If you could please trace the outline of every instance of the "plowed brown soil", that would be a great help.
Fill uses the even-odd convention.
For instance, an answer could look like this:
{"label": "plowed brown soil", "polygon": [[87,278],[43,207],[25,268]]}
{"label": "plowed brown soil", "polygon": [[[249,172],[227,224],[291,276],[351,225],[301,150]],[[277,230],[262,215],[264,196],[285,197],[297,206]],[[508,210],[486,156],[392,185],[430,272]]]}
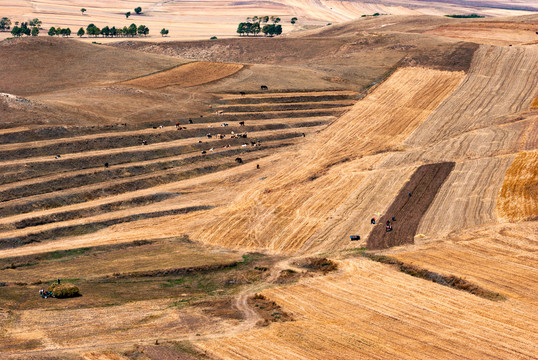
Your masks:
{"label": "plowed brown soil", "polygon": [[[368,249],[383,249],[405,244],[413,243],[415,234],[422,217],[426,212],[438,191],[454,167],[454,162],[444,163],[426,165],[419,167],[400,191],[400,192],[386,212],[386,215],[377,220],[378,222],[370,234],[367,243]],[[385,227],[388,220],[392,225],[392,231],[386,231]],[[392,217],[396,218],[395,222],[392,221]]]}

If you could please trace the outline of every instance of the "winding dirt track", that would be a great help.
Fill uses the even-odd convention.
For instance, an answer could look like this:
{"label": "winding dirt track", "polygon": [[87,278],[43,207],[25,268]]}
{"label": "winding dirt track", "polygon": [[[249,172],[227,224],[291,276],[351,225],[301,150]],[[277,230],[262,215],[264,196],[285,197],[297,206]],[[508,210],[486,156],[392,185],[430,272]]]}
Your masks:
{"label": "winding dirt track", "polygon": [[538,340],[535,330],[538,315],[529,304],[515,300],[497,303],[488,301],[466,293],[409,276],[392,269],[388,266],[366,260],[349,260],[339,264],[344,269],[337,274],[302,281],[297,285],[263,291],[264,295],[278,303],[287,313],[292,313],[296,321],[271,325],[270,327],[227,338],[197,342],[198,346],[222,359],[327,359],[328,353],[332,359],[356,359],[361,358],[384,359],[480,358],[533,358],[536,353]]}

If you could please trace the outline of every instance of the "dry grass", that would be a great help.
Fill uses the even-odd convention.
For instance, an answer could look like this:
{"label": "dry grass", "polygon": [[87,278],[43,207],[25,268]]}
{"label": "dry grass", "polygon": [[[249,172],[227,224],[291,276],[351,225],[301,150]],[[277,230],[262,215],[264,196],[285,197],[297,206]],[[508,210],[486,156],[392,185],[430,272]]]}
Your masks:
{"label": "dry grass", "polygon": [[157,89],[169,86],[189,87],[204,84],[218,80],[234,74],[242,69],[244,65],[238,64],[215,63],[205,62],[192,62],[169,70],[123,82],[122,84],[148,89]]}

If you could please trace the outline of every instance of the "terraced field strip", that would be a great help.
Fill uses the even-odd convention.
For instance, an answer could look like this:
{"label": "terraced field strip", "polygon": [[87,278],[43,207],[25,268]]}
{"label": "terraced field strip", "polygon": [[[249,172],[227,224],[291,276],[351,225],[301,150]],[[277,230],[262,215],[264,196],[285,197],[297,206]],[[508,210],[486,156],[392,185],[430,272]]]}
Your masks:
{"label": "terraced field strip", "polygon": [[436,109],[422,125],[406,140],[406,144],[413,146],[427,145],[475,129],[502,123],[506,119],[505,115],[515,114],[528,109],[537,94],[538,84],[538,47],[498,47],[482,45],[475,53],[468,75],[452,95]]}
{"label": "terraced field strip", "polygon": [[[319,122],[305,124],[301,123],[304,127],[293,128],[289,130],[269,131],[258,133],[259,136],[250,139],[238,138],[234,139],[228,138],[218,140],[212,139],[199,143],[197,139],[191,139],[189,144],[160,150],[150,146],[140,146],[129,149],[134,151],[126,155],[118,151],[113,154],[94,156],[90,152],[76,154],[77,156],[70,159],[68,154],[59,159],[49,158],[27,158],[28,163],[21,163],[14,165],[0,167],[5,172],[0,179],[0,192],[41,181],[48,181],[63,176],[62,173],[69,173],[73,175],[78,175],[107,170],[113,173],[122,169],[137,172],[144,171],[138,166],[145,166],[153,162],[155,163],[154,167],[168,167],[182,157],[190,156],[194,158],[194,153],[198,154],[202,151],[208,151],[212,149],[218,151],[225,148],[230,151],[246,144],[251,147],[252,142],[260,141],[259,146],[263,147],[270,142],[300,137],[319,129]],[[313,129],[307,125],[314,125]],[[105,168],[107,162],[109,167]]]}
{"label": "terraced field strip", "polygon": [[[423,216],[426,212],[436,195],[439,189],[455,166],[453,162],[424,165],[419,167],[400,191],[398,195],[388,209],[385,215],[377,219],[377,224],[371,232],[368,238],[367,245],[369,249],[384,249],[399,245],[412,244],[419,224]],[[386,231],[386,224],[391,224],[392,230]],[[393,217],[397,221],[392,221]]]}
{"label": "terraced field strip", "polygon": [[332,102],[354,100],[356,101],[363,97],[361,94],[352,92],[323,92],[319,93],[311,92],[313,93],[296,94],[287,94],[283,93],[271,94],[266,94],[266,96],[261,96],[247,95],[239,97],[224,97],[222,98],[227,104],[234,105],[266,103],[271,104],[301,103]]}
{"label": "terraced field strip", "polygon": [[[274,165],[274,175],[248,189],[231,205],[218,211],[218,215],[202,229],[195,231],[192,236],[196,239],[227,246],[264,248],[285,252],[296,252],[305,247],[323,251],[323,243],[328,239],[327,248],[348,247],[350,241],[336,240],[336,232],[339,236],[347,229],[357,229],[337,215],[353,212],[353,206],[358,207],[363,200],[366,204],[376,203],[375,199],[383,199],[389,203],[379,201],[375,211],[384,212],[384,204],[389,205],[392,192],[400,190],[399,181],[389,181],[391,189],[375,193],[367,192],[368,199],[359,199],[350,194],[359,194],[365,177],[363,172],[374,168],[372,161],[381,161],[383,153],[397,150],[402,143],[460,83],[464,76],[462,72],[450,72],[420,68],[403,68],[398,70],[370,94],[355,105],[337,120],[296,148],[280,155],[280,161]],[[367,223],[372,214],[361,213]],[[339,219],[338,226],[330,227],[334,219]],[[374,181],[369,181],[367,186],[377,188]]]}
{"label": "terraced field strip", "polygon": [[295,318],[292,322],[278,323],[229,337],[196,342],[196,345],[219,359],[276,359],[343,359],[406,359],[477,358],[533,358],[538,350],[538,337],[535,330],[538,317],[535,307],[519,301],[492,302],[473,295],[404,274],[391,267],[364,259],[339,262],[341,271],[335,274],[301,281],[296,285],[265,290],[262,294],[274,301]]}
{"label": "terraced field strip", "polygon": [[227,132],[236,132],[251,133],[269,130],[287,129],[291,127],[305,127],[319,125],[323,124],[317,121],[307,121],[306,120],[282,123],[266,123],[262,125],[249,123],[244,126],[228,126],[224,129],[220,127],[203,127],[198,125],[195,129],[177,131],[174,127],[173,131],[159,131],[153,130],[153,134],[148,131],[131,133],[115,134],[111,136],[92,138],[85,137],[81,138],[60,139],[44,141],[33,143],[14,144],[0,145],[0,151],[2,151],[4,161],[41,156],[48,154],[52,157],[59,154],[79,153],[104,149],[114,149],[131,147],[141,145],[144,140],[150,144],[168,143],[174,141],[185,139],[191,139],[193,143],[195,137],[204,137],[209,133],[216,135],[215,131],[220,133]]}
{"label": "terraced field strip", "polygon": [[341,108],[354,105],[357,100],[347,100],[343,101],[320,102],[280,103],[267,103],[269,102],[250,104],[246,104],[220,105],[218,109],[227,112],[248,112],[271,111],[284,111],[297,110],[320,109]]}
{"label": "terraced field strip", "polygon": [[214,94],[221,97],[222,100],[226,100],[228,103],[232,104],[236,102],[256,101],[260,99],[268,99],[263,101],[271,102],[269,99],[274,99],[271,101],[277,101],[290,99],[295,102],[299,102],[294,99],[315,97],[316,98],[323,98],[327,97],[330,98],[339,96],[342,99],[350,99],[360,94],[356,92],[347,90],[336,90],[328,91],[325,90],[321,91],[290,92],[279,92],[273,93],[269,92],[249,93],[244,95],[234,94]]}
{"label": "terraced field strip", "polygon": [[44,226],[24,235],[7,237],[0,238],[0,249],[13,248],[26,245],[31,243],[57,239],[62,237],[73,236],[91,233],[113,225],[142,220],[173,215],[184,214],[196,211],[209,210],[211,206],[197,206],[193,207],[186,207],[143,213],[137,213],[129,210],[128,214],[120,217],[114,217],[115,213],[107,213],[104,219],[100,220],[88,218],[79,219],[70,223],[78,222],[75,224],[64,224],[51,227]]}
{"label": "terraced field strip", "polygon": [[533,151],[527,151],[517,154],[514,160],[506,172],[499,195],[496,208],[497,215],[502,219],[510,221],[538,220],[538,150]]}
{"label": "terraced field strip", "polygon": [[[322,126],[312,126],[308,127],[263,131],[250,133],[247,139],[241,138],[204,141],[200,144],[198,139],[183,139],[162,143],[135,146],[122,148],[108,149],[66,154],[59,159],[50,156],[13,160],[0,163],[0,168],[6,172],[4,182],[13,182],[18,175],[22,179],[46,174],[51,172],[64,171],[101,167],[107,162],[111,164],[120,164],[128,162],[143,161],[173,156],[196,151],[201,151],[228,145],[234,145],[248,143],[255,140],[266,141],[279,140],[289,138],[300,137],[303,133],[308,134],[322,129]],[[20,176],[21,170],[29,167],[31,171],[31,176]]]}
{"label": "terraced field strip", "polygon": [[[97,183],[59,190],[49,193],[18,198],[0,203],[0,213],[5,216],[29,212],[83,202],[102,197],[114,195],[152,187],[166,183],[182,180],[240,165],[233,158],[223,159],[217,158],[200,164],[196,162],[179,168],[151,172],[146,174],[126,178],[103,180]],[[260,150],[253,148],[250,153],[242,153],[241,159],[245,162],[252,161],[273,153],[274,149],[268,148]],[[281,147],[277,143],[274,147]]]}

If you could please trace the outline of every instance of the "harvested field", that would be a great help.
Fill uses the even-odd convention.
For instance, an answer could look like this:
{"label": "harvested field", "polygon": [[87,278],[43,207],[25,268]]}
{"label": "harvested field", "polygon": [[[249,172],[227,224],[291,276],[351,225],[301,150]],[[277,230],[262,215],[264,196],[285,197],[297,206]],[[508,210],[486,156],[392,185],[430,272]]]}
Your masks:
{"label": "harvested field", "polygon": [[536,95],[538,87],[538,47],[516,47],[506,48],[482,45],[474,56],[470,71],[466,78],[450,97],[437,108],[430,116],[404,143],[413,146],[419,146],[429,144],[452,137],[462,133],[484,127],[503,123],[506,119],[506,115],[516,114],[529,108]]}
{"label": "harvested field", "polygon": [[[419,167],[400,191],[398,195],[387,210],[385,215],[377,219],[377,224],[370,233],[367,243],[368,249],[383,249],[406,244],[412,244],[419,224],[424,214],[425,214],[440,188],[453,169],[455,164],[453,162],[425,165]],[[387,232],[385,228],[387,221],[391,224],[392,230]],[[393,216],[397,221],[392,221]]]}
{"label": "harvested field", "polygon": [[538,150],[518,153],[514,160],[506,172],[497,202],[496,212],[500,219],[511,221],[519,221],[534,220],[538,219]]}
{"label": "harvested field", "polygon": [[538,248],[538,225],[536,221],[514,224],[507,223],[503,224],[490,225],[456,233],[450,236],[450,241],[438,236],[422,239],[416,239],[414,247],[396,249],[388,253],[402,261],[440,273],[447,273],[461,277],[490,290],[498,292],[507,297],[509,302],[519,301],[538,306],[538,293],[535,286],[535,280],[538,275],[538,263],[536,255]]}
{"label": "harvested field", "polygon": [[[196,345],[222,359],[236,359],[239,353],[243,359],[274,359],[275,353],[286,359],[338,359],[381,358],[385,359],[478,358],[502,357],[507,358],[532,358],[536,352],[538,339],[534,330],[538,317],[532,306],[515,299],[502,302],[492,302],[470,294],[406,275],[385,265],[363,259],[346,261],[341,264],[343,271],[320,278],[303,279],[299,284],[263,291],[264,296],[274,301],[295,318],[294,322],[276,323],[266,328],[219,339],[196,342]],[[517,325],[512,321],[518,318]]]}
{"label": "harvested field", "polygon": [[487,158],[458,163],[439,190],[434,200],[420,223],[417,233],[427,235],[434,235],[449,234],[450,232],[482,225],[495,223],[497,219],[495,210],[500,189],[504,180],[504,174],[512,162],[512,157],[500,157],[496,158]]}
{"label": "harvested field", "polygon": [[172,69],[148,75],[121,83],[125,85],[138,87],[148,89],[157,89],[169,86],[191,87],[204,84],[218,80],[234,74],[242,69],[244,65],[238,64],[215,63],[209,62],[194,62],[182,65]]}
{"label": "harvested field", "polygon": [[521,23],[494,21],[468,22],[464,23],[443,25],[426,33],[435,35],[448,37],[483,44],[500,45],[498,46],[516,45],[531,42],[536,40],[536,35],[535,33],[537,28],[535,24],[522,22]]}
{"label": "harvested field", "polygon": [[[229,246],[267,247],[281,251],[296,251],[302,248],[316,232],[322,230],[324,223],[333,216],[340,207],[350,208],[356,205],[356,191],[360,188],[364,173],[375,159],[360,159],[365,156],[395,149],[458,85],[464,74],[419,68],[405,68],[397,71],[366,98],[360,101],[347,113],[295,152],[282,155],[277,173],[247,192],[232,205],[220,211],[215,221],[193,238]],[[363,221],[367,222],[372,217],[369,213]],[[377,211],[383,211],[383,205],[378,204]],[[397,187],[389,190],[387,194],[397,191]],[[377,196],[369,192],[369,196]]]}

